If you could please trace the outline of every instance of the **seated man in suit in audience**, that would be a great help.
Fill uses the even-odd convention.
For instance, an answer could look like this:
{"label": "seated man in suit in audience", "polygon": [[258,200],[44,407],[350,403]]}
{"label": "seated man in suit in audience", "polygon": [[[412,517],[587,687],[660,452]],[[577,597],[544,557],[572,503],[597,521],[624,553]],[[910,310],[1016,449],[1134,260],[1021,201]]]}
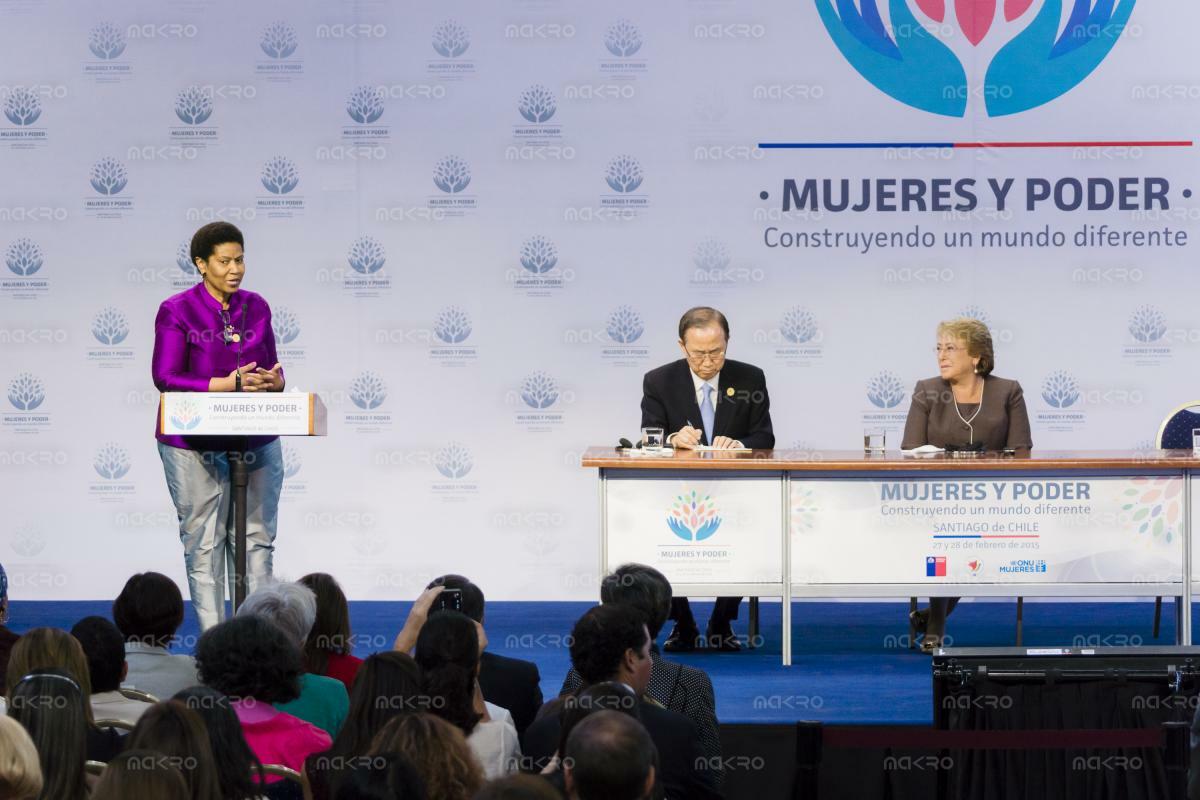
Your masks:
{"label": "seated man in suit in audience", "polygon": [[[773,449],[775,440],[769,410],[769,399],[763,370],[749,364],[726,359],[729,340],[729,323],[721,312],[711,307],[695,307],[684,313],[678,325],[679,345],[684,358],[649,371],[644,377],[641,427],[663,427],[668,443],[681,450],[703,445],[719,448]],[[732,630],[731,621],[736,618],[741,597],[721,597],[716,601],[703,642],[722,651],[739,651],[740,645]],[[686,596],[673,599],[670,619],[675,620],[675,628],[663,647],[667,652],[692,651],[699,640],[699,631]]]}
{"label": "seated man in suit in audience", "polygon": [[[543,701],[538,666],[532,662],[500,655],[485,650],[481,656],[478,679],[484,700],[509,711],[518,733],[522,735],[532,722]],[[480,625],[484,624],[485,598],[481,589],[462,575],[448,574],[435,579],[427,588],[441,586],[448,590],[460,590],[461,608],[455,608]],[[454,608],[453,603],[446,602],[444,592],[435,603],[435,608]]]}
{"label": "seated man in suit in audience", "polygon": [[[651,675],[650,636],[640,614],[632,607],[620,604],[595,606],[584,614],[572,629],[570,651],[572,665],[588,686],[605,681],[626,684],[641,700],[638,709],[641,721],[659,752],[658,780],[670,800],[703,800],[720,797],[711,761],[703,755],[698,728],[687,717],[661,707],[656,701],[645,697]],[[554,701],[526,731],[522,751],[528,763],[535,765],[551,764],[557,751],[560,737],[562,702]]]}
{"label": "seated man in suit in audience", "polygon": [[124,637],[115,625],[104,617],[90,616],[78,621],[69,633],[80,643],[87,660],[92,693],[90,702],[95,720],[115,719],[136,724],[143,713],[154,704],[142,700],[126,698],[119,690],[121,682],[127,674]]}
{"label": "seated man in suit in audience", "polygon": [[[641,614],[647,626],[652,643],[650,653],[652,668],[646,694],[668,709],[682,714],[692,720],[699,729],[704,756],[711,759],[714,765],[720,764],[721,750],[712,681],[705,672],[697,668],[664,660],[654,643],[669,614],[672,600],[672,588],[665,576],[653,567],[639,564],[624,564],[602,580],[600,591],[602,604],[622,604],[632,607]],[[573,667],[564,680],[560,695],[574,694],[583,687],[583,679]],[[724,772],[718,767],[715,771],[719,784]]]}
{"label": "seated man in suit in audience", "polygon": [[593,714],[578,724],[568,737],[565,754],[564,782],[570,800],[641,800],[651,797],[655,781],[655,748],[645,728],[634,719],[618,711],[604,710]]}

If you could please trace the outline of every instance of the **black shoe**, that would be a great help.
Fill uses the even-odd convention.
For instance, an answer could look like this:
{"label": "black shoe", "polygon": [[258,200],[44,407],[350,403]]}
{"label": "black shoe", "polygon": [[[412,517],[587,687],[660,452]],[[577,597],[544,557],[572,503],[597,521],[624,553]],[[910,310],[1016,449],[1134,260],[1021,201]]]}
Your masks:
{"label": "black shoe", "polygon": [[696,647],[700,632],[695,628],[682,628],[677,624],[663,645],[663,651],[676,653],[681,652],[692,652]]}
{"label": "black shoe", "polygon": [[739,652],[742,646],[727,622],[725,625],[716,627],[709,625],[706,630],[705,640],[708,648],[724,652]]}

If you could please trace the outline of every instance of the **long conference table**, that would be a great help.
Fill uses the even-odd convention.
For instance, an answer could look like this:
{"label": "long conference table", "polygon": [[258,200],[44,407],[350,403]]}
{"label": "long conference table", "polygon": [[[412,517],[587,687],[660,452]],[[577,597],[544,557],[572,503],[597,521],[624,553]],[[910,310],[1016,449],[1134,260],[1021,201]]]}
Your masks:
{"label": "long conference table", "polygon": [[742,596],[782,598],[782,663],[791,665],[791,599],[929,596],[1177,597],[1177,644],[1191,644],[1192,576],[1200,576],[1192,540],[1195,500],[1192,476],[1200,461],[1190,450],[1106,451],[1042,451],[962,457],[945,454],[922,457],[842,451],[787,450],[648,452],[597,447],[586,450],[581,465],[599,470],[601,574],[629,561],[655,566],[669,578],[676,596]]}

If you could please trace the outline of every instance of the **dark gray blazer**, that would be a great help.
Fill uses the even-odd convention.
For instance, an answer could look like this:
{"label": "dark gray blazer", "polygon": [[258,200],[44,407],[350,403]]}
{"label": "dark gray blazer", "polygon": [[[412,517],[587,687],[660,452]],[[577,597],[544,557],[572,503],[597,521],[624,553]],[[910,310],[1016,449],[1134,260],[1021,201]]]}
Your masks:
{"label": "dark gray blazer", "polygon": [[984,444],[985,450],[1000,450],[1006,448],[1031,449],[1032,445],[1030,424],[1021,386],[1018,382],[989,375],[985,379],[981,409],[969,428],[958,416],[970,420],[979,404],[959,404],[956,412],[950,383],[939,377],[919,381],[913,390],[911,406],[907,417],[901,449],[910,449],[929,444],[944,448],[947,444],[968,445],[972,427],[973,440]]}

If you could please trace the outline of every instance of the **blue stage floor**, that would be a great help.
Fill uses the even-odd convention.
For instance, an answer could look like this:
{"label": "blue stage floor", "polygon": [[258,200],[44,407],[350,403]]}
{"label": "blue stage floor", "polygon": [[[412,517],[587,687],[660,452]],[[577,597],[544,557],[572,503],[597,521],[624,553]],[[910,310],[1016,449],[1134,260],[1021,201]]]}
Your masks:
{"label": "blue stage floor", "polygon": [[[761,614],[764,647],[735,654],[692,654],[679,659],[707,670],[715,684],[719,719],[727,723],[771,723],[810,719],[839,724],[929,724],[933,719],[928,657],[906,648],[907,603],[798,603],[793,606],[793,667],[780,666],[779,604],[763,603]],[[1026,603],[1024,641],[1027,646],[1115,646],[1174,643],[1173,603],[1165,604],[1160,638],[1152,639],[1152,603]],[[535,661],[540,666],[546,698],[556,693],[570,664],[565,640],[575,619],[590,605],[586,603],[490,602],[486,624],[491,651]],[[961,605],[951,618],[950,632],[956,646],[1008,646],[1014,642],[1015,603],[971,603]],[[389,646],[407,611],[408,603],[354,602],[351,607],[358,656]],[[11,627],[19,632],[42,624],[67,628],[89,613],[109,616],[109,602],[12,602]],[[189,609],[178,650],[189,651],[198,627]],[[706,620],[710,604],[695,603],[697,619]],[[735,632],[745,633],[747,607],[745,603]]]}

